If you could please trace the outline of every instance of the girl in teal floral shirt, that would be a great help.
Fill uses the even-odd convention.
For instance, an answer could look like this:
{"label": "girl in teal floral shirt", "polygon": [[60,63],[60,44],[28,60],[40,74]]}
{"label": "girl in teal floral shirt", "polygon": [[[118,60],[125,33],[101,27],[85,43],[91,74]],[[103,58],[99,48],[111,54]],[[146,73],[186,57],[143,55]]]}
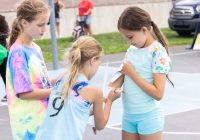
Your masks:
{"label": "girl in teal floral shirt", "polygon": [[[126,93],[122,95],[123,106],[124,114],[123,112],[122,127],[122,140],[162,140],[162,131],[164,127],[164,116],[162,108],[159,100],[161,100],[164,94],[165,82],[167,78],[171,82],[167,76],[171,66],[171,61],[168,55],[168,46],[166,42],[165,38],[155,23],[151,19],[149,14],[143,10],[137,7],[129,7],[122,13],[118,21],[118,30],[131,46],[128,48],[121,72],[123,75],[115,82],[110,84],[110,86],[120,87],[123,83],[124,92]],[[154,34],[153,36],[152,31]]]}

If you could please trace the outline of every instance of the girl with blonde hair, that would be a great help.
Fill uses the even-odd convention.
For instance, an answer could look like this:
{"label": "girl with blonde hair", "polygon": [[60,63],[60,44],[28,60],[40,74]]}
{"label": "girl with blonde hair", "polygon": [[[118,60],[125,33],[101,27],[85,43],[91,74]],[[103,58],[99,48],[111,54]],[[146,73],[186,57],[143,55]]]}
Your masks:
{"label": "girl with blonde hair", "polygon": [[98,131],[104,128],[108,120],[111,108],[112,102],[116,99],[120,97],[120,93],[114,93],[114,87],[109,94],[104,109],[102,109],[103,101],[103,95],[102,91],[98,88],[89,84],[91,83],[89,82],[96,73],[101,62],[103,51],[101,46],[96,40],[91,37],[84,36],[77,39],[66,52],[65,55],[65,59],[68,63],[67,75],[59,79],[56,83],[50,96],[49,101],[47,112],[46,116],[43,123],[38,132],[35,140],[82,140],[83,136],[90,114],[90,107],[93,103],[93,111],[95,122],[95,126]]}

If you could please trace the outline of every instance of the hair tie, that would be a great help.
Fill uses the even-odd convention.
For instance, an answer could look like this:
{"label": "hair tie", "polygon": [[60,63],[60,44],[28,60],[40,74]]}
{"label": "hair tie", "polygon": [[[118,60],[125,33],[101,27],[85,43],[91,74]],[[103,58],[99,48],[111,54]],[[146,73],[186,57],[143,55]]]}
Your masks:
{"label": "hair tie", "polygon": [[81,49],[77,47],[76,49],[80,52],[81,52]]}
{"label": "hair tie", "polygon": [[151,26],[153,26],[154,22],[152,20],[151,22]]}

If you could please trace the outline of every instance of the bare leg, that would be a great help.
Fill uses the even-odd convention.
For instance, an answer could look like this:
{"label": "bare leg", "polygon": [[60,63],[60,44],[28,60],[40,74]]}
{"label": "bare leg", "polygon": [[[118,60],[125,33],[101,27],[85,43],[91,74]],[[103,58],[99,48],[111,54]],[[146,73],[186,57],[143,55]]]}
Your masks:
{"label": "bare leg", "polygon": [[162,131],[152,134],[146,135],[138,135],[140,136],[140,140],[162,140]]}
{"label": "bare leg", "polygon": [[91,25],[87,25],[87,28],[90,36],[92,36],[92,32]]}
{"label": "bare leg", "polygon": [[60,37],[60,23],[58,22],[56,22],[56,28],[58,37]]}
{"label": "bare leg", "polygon": [[87,27],[84,27],[84,34],[87,35],[88,35],[89,32],[88,31]]}
{"label": "bare leg", "polygon": [[73,32],[73,38],[76,38],[77,34],[76,33],[78,32],[74,31]]}
{"label": "bare leg", "polygon": [[81,31],[80,29],[77,33],[77,39],[79,36]]}
{"label": "bare leg", "polygon": [[138,133],[130,133],[122,130],[122,140],[140,140],[139,135]]}

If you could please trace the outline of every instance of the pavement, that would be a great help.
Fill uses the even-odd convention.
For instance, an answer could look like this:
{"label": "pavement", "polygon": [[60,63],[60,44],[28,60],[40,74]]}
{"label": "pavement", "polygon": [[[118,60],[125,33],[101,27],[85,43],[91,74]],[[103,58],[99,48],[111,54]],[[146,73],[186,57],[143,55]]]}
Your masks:
{"label": "pavement", "polygon": [[[165,127],[163,133],[163,140],[200,140],[200,76],[200,51],[196,51],[189,49],[185,49],[190,46],[184,46],[180,47],[170,47],[170,57],[172,61],[172,68],[169,76],[175,86],[175,88],[172,87],[168,81],[165,88],[165,94],[161,102],[164,110],[165,118]],[[90,126],[88,125],[85,132],[83,140],[121,140],[121,126],[122,112],[123,114],[121,99],[117,99],[113,104],[110,117],[107,125],[105,129],[101,131],[98,131],[97,135],[94,135]],[[118,54],[104,55],[102,63],[97,73],[91,81],[91,83],[101,88],[102,88],[103,84],[103,79],[105,71],[105,62],[109,61],[108,76],[108,80],[110,79],[116,70],[122,62],[125,53],[120,53]],[[8,110],[7,103],[0,102],[0,140],[12,140],[12,135],[10,127]],[[46,63],[51,78],[55,77],[64,70],[65,66],[63,62],[59,62],[59,70],[53,70],[52,63]],[[5,91],[3,83],[0,78],[0,99],[5,95]],[[92,119],[90,117],[89,121]]]}

